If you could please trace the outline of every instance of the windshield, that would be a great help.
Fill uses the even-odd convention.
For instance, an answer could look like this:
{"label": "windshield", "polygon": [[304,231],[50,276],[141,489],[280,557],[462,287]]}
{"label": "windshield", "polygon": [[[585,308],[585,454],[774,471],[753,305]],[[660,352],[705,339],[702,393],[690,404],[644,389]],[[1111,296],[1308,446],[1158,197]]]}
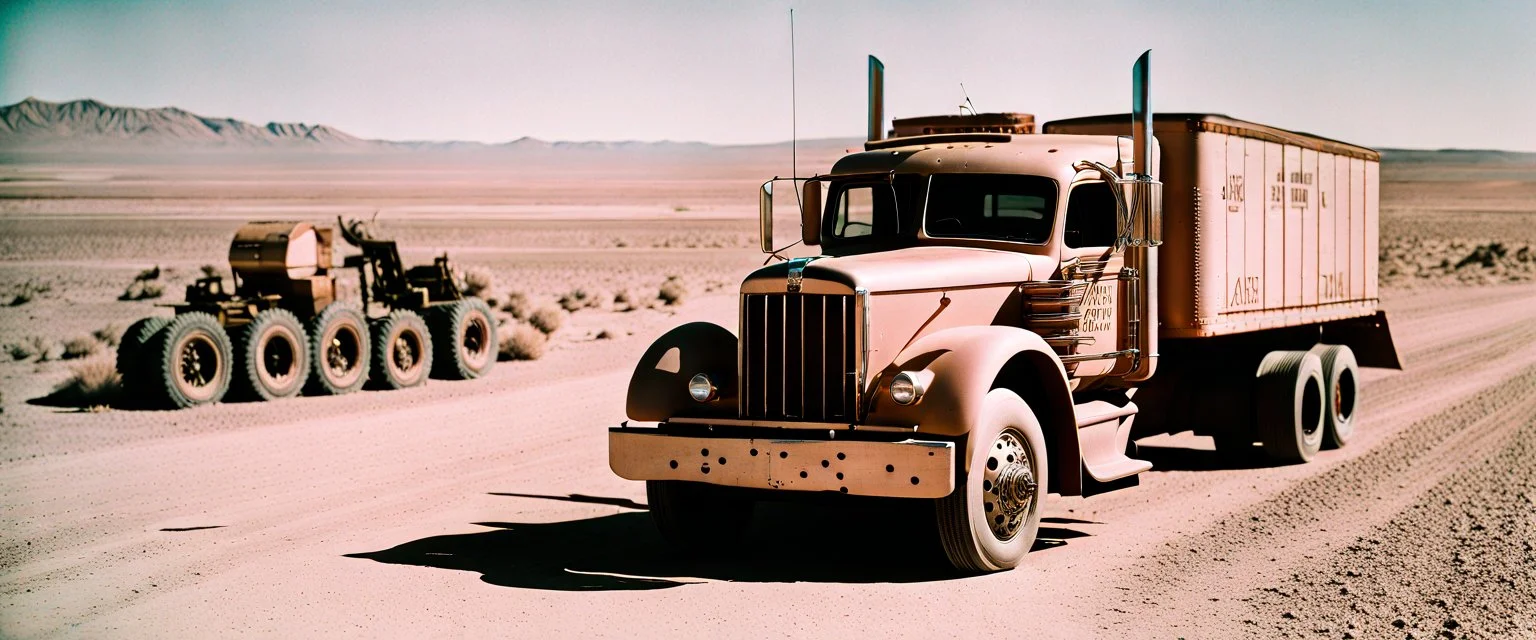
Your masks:
{"label": "windshield", "polygon": [[919,195],[922,178],[916,175],[898,175],[893,178],[882,177],[865,180],[857,179],[835,183],[830,188],[823,223],[822,234],[825,245],[832,246],[855,244],[896,237],[915,238],[920,205]]}
{"label": "windshield", "polygon": [[928,236],[938,238],[965,238],[1003,240],[1037,244],[1045,243],[1051,235],[1058,189],[1056,180],[1039,176],[995,174],[940,174],[932,176],[924,225]]}

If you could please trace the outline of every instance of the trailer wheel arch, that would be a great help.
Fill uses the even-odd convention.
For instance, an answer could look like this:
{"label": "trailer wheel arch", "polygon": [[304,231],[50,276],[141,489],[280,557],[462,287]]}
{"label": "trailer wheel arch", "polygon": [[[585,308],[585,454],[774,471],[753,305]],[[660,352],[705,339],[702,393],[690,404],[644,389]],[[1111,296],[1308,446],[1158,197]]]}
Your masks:
{"label": "trailer wheel arch", "polygon": [[[1012,326],[972,326],[947,329],[925,336],[906,348],[883,373],[872,391],[873,396],[868,423],[890,425],[918,425],[918,432],[960,437],[969,451],[969,426],[975,422],[988,391],[1003,387],[1019,395],[1038,417],[1046,442],[1052,492],[1077,496],[1081,491],[1081,459],[1073,404],[1065,372],[1051,348],[1036,333]],[[903,407],[889,398],[890,379],[900,371],[922,371],[931,382],[918,402]]]}

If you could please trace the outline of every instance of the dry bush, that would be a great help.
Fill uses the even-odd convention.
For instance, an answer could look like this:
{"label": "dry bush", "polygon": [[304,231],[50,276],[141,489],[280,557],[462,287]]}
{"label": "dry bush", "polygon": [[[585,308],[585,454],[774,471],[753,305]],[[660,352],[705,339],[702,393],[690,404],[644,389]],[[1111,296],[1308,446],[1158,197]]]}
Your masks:
{"label": "dry bush", "polygon": [[595,340],[608,340],[616,337],[616,333],[608,329],[603,329],[598,332],[595,336]]}
{"label": "dry bush", "polygon": [[79,336],[68,339],[63,342],[62,359],[80,359],[95,355],[101,351],[101,343],[93,337],[87,336]]}
{"label": "dry bush", "polygon": [[128,301],[143,300],[160,298],[164,293],[164,286],[158,282],[151,280],[134,280],[124,291],[117,300]]}
{"label": "dry bush", "polygon": [[577,288],[561,296],[558,301],[559,305],[567,311],[572,313],[587,308],[601,308],[603,296],[592,294],[581,288]]}
{"label": "dry bush", "polygon": [[26,282],[17,287],[9,303],[10,306],[21,306],[30,302],[39,295],[47,293],[51,290],[51,285],[46,284],[33,279]]}
{"label": "dry bush", "polygon": [[114,348],[118,346],[121,338],[126,329],[120,323],[114,322],[92,332],[93,337],[110,347]]}
{"label": "dry bush", "polygon": [[36,354],[29,345],[21,343],[14,343],[6,345],[6,351],[14,361],[21,361],[29,359]]}
{"label": "dry bush", "polygon": [[486,267],[477,266],[464,269],[462,291],[466,296],[486,298],[491,295],[495,284],[494,272]]}
{"label": "dry bush", "polygon": [[506,328],[502,331],[499,347],[499,360],[536,360],[543,356],[548,342],[548,337],[544,332],[531,326],[523,324],[517,324]]}
{"label": "dry bush", "polygon": [[223,278],[223,272],[221,268],[212,264],[203,264],[200,268],[203,277],[208,278],[218,277]]}
{"label": "dry bush", "polygon": [[526,319],[532,310],[532,303],[526,294],[518,291],[513,291],[508,293],[507,300],[502,304],[501,309],[506,312],[512,315],[513,318],[520,320]]}
{"label": "dry bush", "polygon": [[623,311],[628,311],[632,309],[634,304],[632,294],[627,290],[620,290],[614,294],[613,303],[616,310]]}
{"label": "dry bush", "polygon": [[39,336],[34,336],[29,338],[29,347],[33,354],[35,354],[38,362],[46,362],[54,358],[53,353],[56,343],[52,340]]}
{"label": "dry bush", "polygon": [[81,362],[71,366],[71,377],[56,387],[48,398],[52,402],[67,406],[87,408],[101,408],[110,406],[121,392],[121,380],[113,361],[107,358],[98,358]]}
{"label": "dry bush", "polygon": [[136,282],[144,282],[155,281],[159,279],[161,275],[161,268],[157,265],[149,269],[146,269],[137,274],[134,280]]}
{"label": "dry bush", "polygon": [[544,306],[533,312],[528,319],[529,323],[540,331],[547,335],[553,333],[559,329],[563,323],[564,315],[558,307],[552,306]]}
{"label": "dry bush", "polygon": [[661,286],[658,293],[658,298],[668,305],[673,306],[682,304],[687,294],[687,290],[682,283],[678,276],[670,276]]}

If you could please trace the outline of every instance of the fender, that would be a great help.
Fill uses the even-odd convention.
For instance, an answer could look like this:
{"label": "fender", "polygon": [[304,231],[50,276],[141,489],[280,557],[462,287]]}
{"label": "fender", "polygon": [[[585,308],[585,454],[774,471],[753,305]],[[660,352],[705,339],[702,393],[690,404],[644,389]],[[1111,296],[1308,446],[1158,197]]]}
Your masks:
{"label": "fender", "polygon": [[[735,417],[737,412],[737,368],[738,338],[734,332],[714,323],[695,322],[678,326],[659,337],[640,359],[632,375],[627,393],[626,414],[632,420],[646,422],[660,422],[679,415],[702,417]],[[687,382],[698,373],[707,374],[717,387],[717,398],[701,405],[688,395]]]}
{"label": "fender", "polygon": [[[1051,468],[1050,488],[1061,495],[1079,495],[1082,489],[1081,468],[1082,464],[1072,398],[1064,369],[1051,348],[1036,333],[1012,326],[968,326],[946,329],[923,337],[902,351],[893,364],[882,371],[870,405],[869,424],[918,425],[919,432],[967,438],[962,442],[969,452],[969,427],[977,421],[985,395],[994,388],[1006,388],[1018,394],[1033,409],[1043,428]],[[918,402],[908,406],[897,405],[889,396],[889,382],[900,371],[921,372],[927,387]],[[969,454],[956,457],[968,468]]]}

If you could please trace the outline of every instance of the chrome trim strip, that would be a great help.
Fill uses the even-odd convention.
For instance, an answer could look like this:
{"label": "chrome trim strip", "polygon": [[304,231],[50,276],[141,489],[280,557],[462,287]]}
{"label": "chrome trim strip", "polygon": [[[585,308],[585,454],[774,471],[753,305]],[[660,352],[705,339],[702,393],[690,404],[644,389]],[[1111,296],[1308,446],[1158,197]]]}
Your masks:
{"label": "chrome trim strip", "polygon": [[843,423],[815,422],[800,422],[742,419],[674,417],[667,420],[668,423],[699,425],[774,428],[802,430],[835,430],[858,431],[903,432],[915,432],[918,425],[906,426],[866,425]]}

